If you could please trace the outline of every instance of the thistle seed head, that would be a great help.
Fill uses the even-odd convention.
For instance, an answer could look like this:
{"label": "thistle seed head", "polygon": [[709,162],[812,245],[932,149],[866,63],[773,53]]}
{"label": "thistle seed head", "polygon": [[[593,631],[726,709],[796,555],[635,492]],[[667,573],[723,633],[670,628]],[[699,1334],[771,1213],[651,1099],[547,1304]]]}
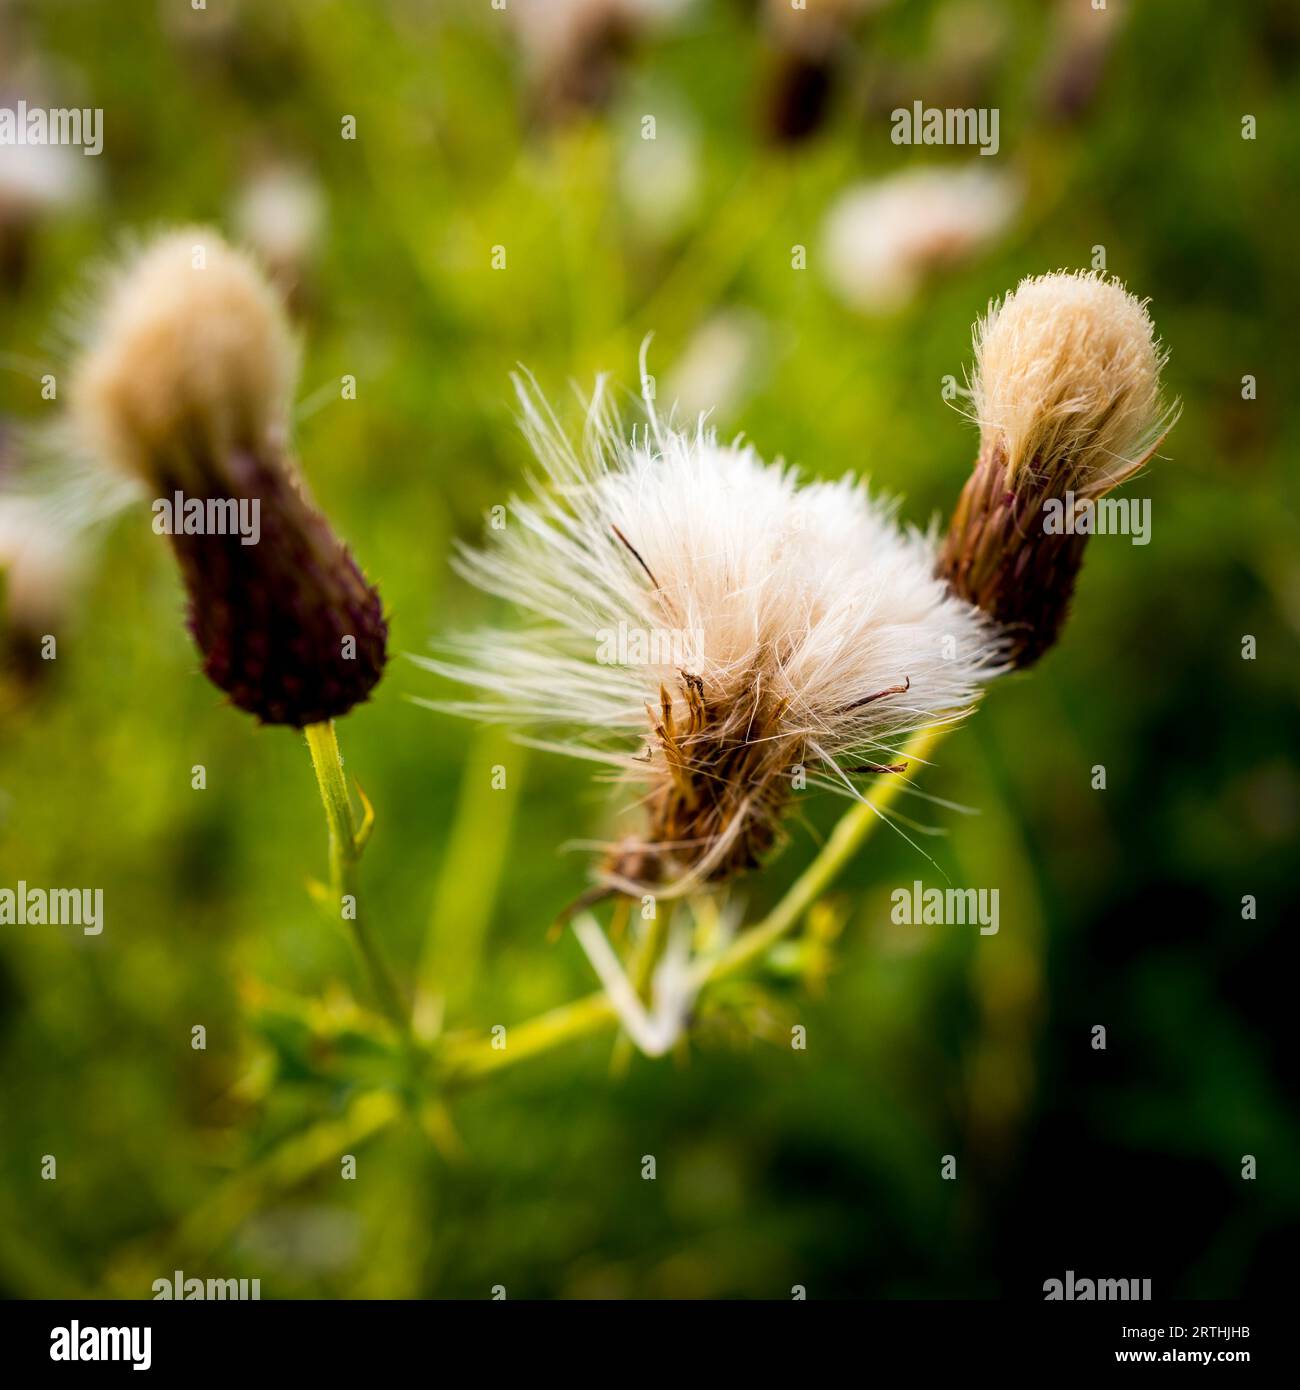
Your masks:
{"label": "thistle seed head", "polygon": [[167,531],[189,593],[189,627],[204,657],[204,673],[239,706],[264,722],[302,727],[341,715],[368,695],[383,673],[387,632],[380,599],[313,503],[288,450],[288,425],[296,362],[289,329],[273,290],[253,264],[205,228],[165,235],[128,262],[112,279],[68,391],[76,430],[91,453],[137,478],[167,505],[179,494],[209,517],[243,515],[239,508],[255,506],[260,520],[256,541],[234,528],[188,528],[177,514]]}
{"label": "thistle seed head", "polygon": [[1120,284],[1095,272],[1059,273],[1028,278],[974,326],[976,364],[970,395],[981,433],[979,457],[954,513],[937,569],[954,593],[979,607],[1005,631],[1013,665],[1028,667],[1054,644],[1066,615],[1088,535],[1046,529],[1044,507],[1049,500],[1093,502],[1135,474],[1152,455],[1177,416],[1162,404],[1160,375],[1168,354],[1157,344],[1147,307]]}
{"label": "thistle seed head", "polygon": [[898,742],[916,728],[959,716],[998,667],[998,647],[983,617],[934,578],[934,550],[927,537],[903,529],[856,479],[802,483],[793,469],[764,462],[750,445],[721,443],[703,424],[683,432],[655,419],[628,439],[597,393],[582,450],[571,447],[531,388],[520,386],[526,431],[547,474],[484,550],[462,549],[458,568],[477,586],[512,601],[529,619],[518,631],[485,630],[449,643],[450,655],[424,664],[477,690],[478,698],[442,706],[459,713],[556,729],[544,746],[605,765],[640,790],[646,828],[608,847],[597,876],[606,889],[673,895],[718,882],[757,865],[776,842],[792,791],[817,784],[859,796],[854,777],[896,765]]}

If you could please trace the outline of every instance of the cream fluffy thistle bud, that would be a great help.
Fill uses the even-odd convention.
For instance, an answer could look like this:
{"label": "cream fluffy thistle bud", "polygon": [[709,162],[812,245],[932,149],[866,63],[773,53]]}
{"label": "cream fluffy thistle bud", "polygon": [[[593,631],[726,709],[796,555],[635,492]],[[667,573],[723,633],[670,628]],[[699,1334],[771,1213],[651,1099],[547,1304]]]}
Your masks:
{"label": "cream fluffy thistle bud", "polygon": [[627,439],[597,391],[582,450],[574,451],[530,388],[518,382],[527,435],[547,476],[528,499],[513,501],[509,520],[487,550],[462,549],[458,568],[473,583],[516,604],[532,621],[518,631],[487,630],[448,643],[452,658],[423,664],[482,691],[487,699],[441,706],[457,713],[554,727],[568,735],[543,746],[610,766],[641,790],[647,828],[607,847],[596,890],[676,894],[708,885],[755,866],[778,839],[782,810],[805,780],[857,795],[855,775],[896,771],[897,742],[910,731],[956,716],[973,702],[1000,659],[984,618],[934,577],[934,550],[926,537],[906,530],[854,478],[801,484],[794,470],[763,461],[749,445],[723,444],[703,426],[680,432],[656,420]]}
{"label": "cream fluffy thistle bud", "polygon": [[1014,665],[1025,667],[1037,660],[1055,641],[1067,611],[1087,537],[1072,527],[1054,530],[1048,524],[1048,503],[1091,504],[1143,467],[1172,425],[1175,413],[1161,404],[1160,374],[1167,356],[1157,343],[1147,308],[1119,283],[1092,271],[1029,277],[974,326],[976,365],[971,391],[973,415],[982,430],[979,458],[955,511],[938,568],[955,593],[983,609],[1007,633]]}
{"label": "cream fluffy thistle bud", "polygon": [[181,497],[209,519],[258,514],[257,537],[235,526],[183,525],[178,515],[166,529],[188,587],[190,628],[204,656],[205,674],[237,704],[265,722],[303,727],[341,714],[368,695],[383,671],[387,631],[378,595],[310,501],[287,447],[289,409],[296,364],[289,331],[275,294],[254,266],[206,228],[165,235],[130,261],[112,281],[68,392],[78,433],[89,450],[144,483],[163,503]]}

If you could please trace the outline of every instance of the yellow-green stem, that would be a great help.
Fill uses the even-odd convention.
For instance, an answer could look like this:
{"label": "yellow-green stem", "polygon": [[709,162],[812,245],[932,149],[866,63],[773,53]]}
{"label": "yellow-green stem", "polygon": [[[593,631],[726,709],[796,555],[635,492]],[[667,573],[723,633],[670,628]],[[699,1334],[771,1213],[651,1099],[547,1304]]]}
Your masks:
{"label": "yellow-green stem", "polygon": [[[756,960],[792,930],[842,870],[907,784],[902,773],[883,777],[864,801],[857,802],[844,814],[818,855],[764,920],[743,932],[720,954],[701,960],[694,969],[693,982],[699,988],[736,973]],[[504,1048],[495,1048],[489,1038],[474,1038],[450,1042],[443,1056],[448,1079],[461,1081],[479,1078],[579,1038],[597,1034],[618,1020],[605,992],[598,992],[508,1029]],[[939,725],[920,731],[910,739],[901,756],[912,773],[914,765],[925,761],[951,725]]]}
{"label": "yellow-green stem", "polygon": [[[366,840],[356,825],[333,720],[310,726],[305,731],[328,823],[331,891],[336,908],[347,920],[379,1005],[404,1039],[409,1036],[410,1020],[397,983],[375,939],[370,933],[360,909],[357,866]],[[343,913],[344,898],[351,900],[350,911]]]}

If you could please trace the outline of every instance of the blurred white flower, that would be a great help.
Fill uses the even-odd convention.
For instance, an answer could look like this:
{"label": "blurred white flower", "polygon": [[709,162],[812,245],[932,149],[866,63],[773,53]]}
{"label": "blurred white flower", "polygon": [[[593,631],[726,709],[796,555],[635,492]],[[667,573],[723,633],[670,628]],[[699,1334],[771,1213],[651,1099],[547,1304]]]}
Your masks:
{"label": "blurred white flower", "polygon": [[[67,214],[94,198],[99,182],[98,158],[86,154],[83,146],[59,143],[39,144],[0,143],[0,279],[13,288],[23,284],[38,237],[49,218]],[[47,110],[53,107],[84,107],[85,81],[77,68],[62,64],[51,64],[19,43],[7,46],[0,34],[0,106],[14,112],[24,102],[29,110]]]}
{"label": "blurred white flower", "polygon": [[654,139],[642,139],[640,119],[630,112],[622,127],[633,133],[623,141],[618,170],[620,192],[634,231],[648,240],[666,241],[682,229],[699,202],[701,180],[697,138],[688,123],[680,115],[664,110],[656,114]]}
{"label": "blurred white flower", "polygon": [[60,523],[52,509],[21,491],[20,478],[23,471],[12,431],[0,421],[0,591],[3,595],[3,607],[0,611],[0,666],[13,666],[21,677],[34,674],[42,668],[39,652],[40,641],[47,634],[57,635],[70,610],[85,562],[85,548],[76,530]]}
{"label": "blurred white flower", "polygon": [[715,421],[729,419],[749,394],[760,365],[767,336],[767,323],[756,311],[736,308],[721,310],[710,317],[693,333],[667,378],[663,394],[683,420],[693,420],[707,411]]}
{"label": "blurred white flower", "polygon": [[[0,144],[0,236],[7,240],[27,235],[40,219],[78,206],[93,196],[97,182],[96,159],[87,156],[81,147],[68,144],[4,144]],[[76,70],[52,74],[44,64],[25,58],[0,85],[0,106],[15,110],[22,100],[32,109],[44,109],[57,104],[49,99],[50,91],[76,90],[79,84]]]}
{"label": "blurred white flower", "polygon": [[39,517],[24,513],[0,500],[0,573],[4,578],[6,620],[13,629],[31,633],[52,631],[66,614],[80,567],[75,536],[64,532]]}
{"label": "blurred white flower", "polygon": [[24,221],[46,213],[65,209],[84,201],[92,190],[94,181],[90,163],[80,148],[66,145],[22,145],[0,144],[0,222]]}
{"label": "blurred white flower", "polygon": [[916,169],[849,189],[828,212],[823,233],[823,253],[826,277],[834,290],[849,306],[866,313],[887,313],[908,303],[928,273],[962,262],[996,240],[1012,222],[1021,204],[1020,186],[1013,175],[976,165],[956,169]]}
{"label": "blurred white flower", "polygon": [[251,248],[274,274],[298,274],[317,249],[325,219],[324,199],[319,183],[303,169],[285,165],[274,165],[257,170],[240,190],[234,211],[234,225],[240,239]]}

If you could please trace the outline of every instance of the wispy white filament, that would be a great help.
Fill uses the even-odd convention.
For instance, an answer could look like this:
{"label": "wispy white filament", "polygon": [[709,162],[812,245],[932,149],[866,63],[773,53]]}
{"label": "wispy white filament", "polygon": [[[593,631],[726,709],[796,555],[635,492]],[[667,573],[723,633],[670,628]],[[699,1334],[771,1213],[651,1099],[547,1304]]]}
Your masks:
{"label": "wispy white filament", "polygon": [[602,928],[588,912],[574,918],[573,930],[629,1037],[644,1054],[651,1057],[661,1056],[673,1046],[682,1032],[697,990],[691,982],[689,969],[691,928],[680,920],[672,924],[663,956],[652,977],[651,993],[652,1007],[648,1011],[628,979]]}

